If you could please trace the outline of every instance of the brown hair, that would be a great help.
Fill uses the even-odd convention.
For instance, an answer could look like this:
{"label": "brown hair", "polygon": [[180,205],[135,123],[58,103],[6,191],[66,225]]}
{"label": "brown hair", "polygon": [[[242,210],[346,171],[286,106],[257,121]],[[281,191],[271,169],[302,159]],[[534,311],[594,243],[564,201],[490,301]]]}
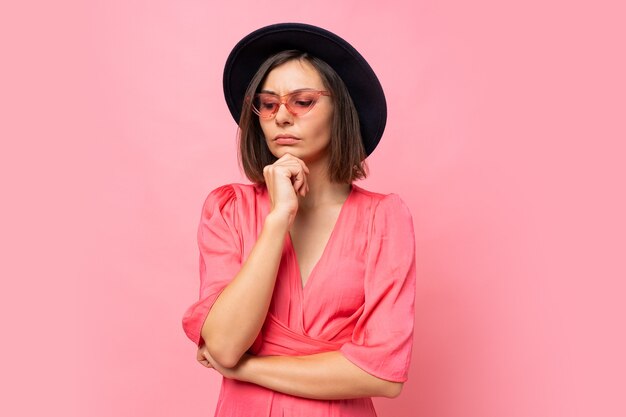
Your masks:
{"label": "brown hair", "polygon": [[[246,91],[245,96],[250,97],[257,93],[266,77],[273,68],[292,60],[307,60],[319,73],[326,89],[330,92],[334,107],[329,148],[328,174],[331,182],[345,183],[350,184],[357,179],[366,178],[368,174],[368,167],[365,161],[366,155],[361,136],[359,119],[355,106],[343,81],[334,70],[324,61],[299,50],[285,50],[270,57],[263,62],[252,79]],[[263,172],[264,166],[272,164],[278,159],[268,149],[257,115],[252,111],[251,100],[244,100],[238,131],[239,147],[239,164],[243,167],[246,177],[254,183],[265,183]]]}

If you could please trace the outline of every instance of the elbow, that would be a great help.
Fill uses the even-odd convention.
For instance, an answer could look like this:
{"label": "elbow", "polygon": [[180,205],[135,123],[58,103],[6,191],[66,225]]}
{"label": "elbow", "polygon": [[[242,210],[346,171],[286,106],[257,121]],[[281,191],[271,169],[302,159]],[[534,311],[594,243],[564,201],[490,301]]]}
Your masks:
{"label": "elbow", "polygon": [[403,386],[404,383],[400,382],[389,382],[387,385],[386,390],[383,396],[389,398],[395,398],[399,396],[402,390]]}
{"label": "elbow", "polygon": [[240,357],[236,357],[235,355],[229,354],[228,353],[223,355],[219,356],[219,358],[215,358],[216,362],[221,366],[225,368],[234,368],[239,363]]}
{"label": "elbow", "polygon": [[241,356],[234,354],[232,349],[225,348],[215,344],[207,344],[209,353],[215,362],[222,367],[227,368],[233,368],[239,363]]}
{"label": "elbow", "polygon": [[206,344],[208,352],[214,361],[221,366],[225,368],[233,368],[238,364],[245,351],[239,352],[227,343],[224,343],[224,337],[211,337],[206,331],[201,335]]}

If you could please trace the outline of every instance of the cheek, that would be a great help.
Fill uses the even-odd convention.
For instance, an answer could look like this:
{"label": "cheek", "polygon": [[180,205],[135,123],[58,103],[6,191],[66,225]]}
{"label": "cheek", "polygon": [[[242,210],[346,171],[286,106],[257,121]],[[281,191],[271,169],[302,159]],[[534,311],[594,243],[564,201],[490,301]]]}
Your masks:
{"label": "cheek", "polygon": [[271,127],[267,125],[269,124],[266,122],[260,122],[260,126],[263,134],[266,139],[267,139],[267,137],[271,135]]}
{"label": "cheek", "polygon": [[329,141],[330,139],[331,130],[332,124],[332,114],[328,114],[322,119],[318,125],[318,130],[319,134],[325,136]]}
{"label": "cheek", "polygon": [[311,133],[320,139],[325,139],[329,140],[331,131],[332,121],[332,112],[326,112],[322,113],[316,114],[314,119],[310,120],[308,125]]}

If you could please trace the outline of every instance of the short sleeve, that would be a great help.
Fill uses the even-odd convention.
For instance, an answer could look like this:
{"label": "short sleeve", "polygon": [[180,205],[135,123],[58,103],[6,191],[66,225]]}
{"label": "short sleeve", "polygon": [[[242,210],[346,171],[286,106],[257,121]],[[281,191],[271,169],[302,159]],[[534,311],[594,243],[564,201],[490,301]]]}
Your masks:
{"label": "short sleeve", "polygon": [[404,382],[408,379],[408,372],[412,354],[416,284],[415,240],[412,217],[409,209],[397,194],[391,193],[379,201],[371,224],[370,237],[364,286],[365,294],[364,309],[355,326],[351,341],[343,345],[340,350],[346,358],[370,374],[389,381]]}
{"label": "short sleeve", "polygon": [[182,322],[185,334],[200,347],[204,342],[201,337],[201,330],[208,313],[221,292],[240,270],[242,262],[242,252],[240,235],[238,230],[237,205],[237,198],[236,193],[232,185],[228,184],[217,188],[210,192],[203,205],[197,236],[199,251],[199,273],[200,281],[199,300],[190,306],[185,312]]}

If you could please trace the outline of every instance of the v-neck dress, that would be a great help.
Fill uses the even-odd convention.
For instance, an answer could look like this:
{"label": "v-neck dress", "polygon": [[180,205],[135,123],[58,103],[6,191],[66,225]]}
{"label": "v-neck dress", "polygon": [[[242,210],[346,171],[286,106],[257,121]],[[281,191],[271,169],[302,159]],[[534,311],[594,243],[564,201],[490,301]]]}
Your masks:
{"label": "v-neck dress", "polygon": [[[353,183],[322,254],[303,286],[290,234],[286,234],[272,299],[264,325],[248,352],[258,356],[271,355],[299,356],[338,350],[349,360],[368,373],[388,381],[406,382],[412,353],[416,280],[415,241],[412,215],[403,200],[396,193],[384,194],[369,191]],[[204,343],[200,335],[203,323],[214,302],[241,268],[258,239],[272,204],[266,185],[233,183],[220,186],[210,192],[203,205],[197,237],[200,254],[200,298],[188,308],[183,317],[183,328],[187,336],[199,347]],[[337,400],[319,400],[289,395],[250,383],[224,377],[214,417],[376,417],[371,397]]]}

